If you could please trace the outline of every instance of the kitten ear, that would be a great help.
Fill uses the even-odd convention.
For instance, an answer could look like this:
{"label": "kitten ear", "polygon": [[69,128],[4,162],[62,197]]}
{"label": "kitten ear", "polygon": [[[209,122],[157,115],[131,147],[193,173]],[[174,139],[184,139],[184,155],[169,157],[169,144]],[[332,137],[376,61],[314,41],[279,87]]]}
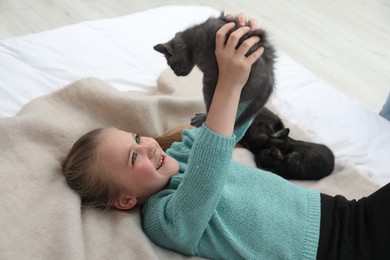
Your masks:
{"label": "kitten ear", "polygon": [[282,129],[272,134],[272,137],[283,139],[287,139],[289,132],[290,131],[289,128],[285,128],[283,129]]}
{"label": "kitten ear", "polygon": [[154,49],[155,50],[165,55],[168,55],[172,56],[173,54],[171,47],[167,44],[166,43],[164,44],[158,44],[153,47]]}

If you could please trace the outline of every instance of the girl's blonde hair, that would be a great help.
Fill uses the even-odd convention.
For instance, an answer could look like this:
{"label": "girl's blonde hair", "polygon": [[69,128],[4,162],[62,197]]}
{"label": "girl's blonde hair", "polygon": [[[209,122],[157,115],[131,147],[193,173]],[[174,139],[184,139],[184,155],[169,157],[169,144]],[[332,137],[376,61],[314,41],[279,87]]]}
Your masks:
{"label": "girl's blonde hair", "polygon": [[[78,139],[73,146],[62,164],[62,171],[69,186],[80,195],[81,199],[82,205],[106,209],[111,209],[115,200],[120,196],[120,190],[110,179],[108,174],[104,173],[98,166],[99,158],[99,148],[105,128],[100,128],[91,131],[85,134]],[[164,133],[162,136],[155,138],[164,151],[170,147],[174,141],[181,141],[181,135],[183,130],[190,127],[187,125],[181,125],[170,130]]]}

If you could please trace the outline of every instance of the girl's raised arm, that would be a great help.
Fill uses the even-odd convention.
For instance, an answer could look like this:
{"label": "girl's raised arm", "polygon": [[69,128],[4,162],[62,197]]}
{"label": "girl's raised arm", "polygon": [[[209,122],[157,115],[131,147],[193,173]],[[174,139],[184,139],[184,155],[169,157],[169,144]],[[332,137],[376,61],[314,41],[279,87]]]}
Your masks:
{"label": "girl's raised arm", "polygon": [[224,136],[231,136],[233,132],[241,91],[248,79],[252,64],[258,60],[265,49],[260,48],[247,57],[245,55],[253,45],[261,39],[255,36],[248,39],[242,43],[237,50],[236,47],[240,38],[249,32],[250,28],[246,26],[241,27],[232,33],[226,41],[227,35],[234,27],[235,23],[228,23],[219,29],[216,35],[216,48],[215,53],[218,65],[218,80],[216,88],[207,118],[205,122],[208,128],[215,132]]}

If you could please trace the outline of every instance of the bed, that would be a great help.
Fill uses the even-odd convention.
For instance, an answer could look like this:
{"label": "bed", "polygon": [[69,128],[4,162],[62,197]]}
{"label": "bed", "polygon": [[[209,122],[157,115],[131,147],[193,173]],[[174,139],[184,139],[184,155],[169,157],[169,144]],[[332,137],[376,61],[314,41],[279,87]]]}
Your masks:
{"label": "bed", "polygon": [[[188,122],[193,114],[204,109],[201,94],[201,74],[196,70],[188,77],[178,78],[169,70],[163,57],[153,50],[153,45],[170,39],[177,31],[204,20],[211,15],[218,15],[219,11],[205,6],[166,6],[117,18],[85,22],[35,34],[0,41],[0,141],[1,145],[0,168],[1,202],[0,223],[0,259],[180,259],[191,258],[156,246],[143,234],[138,211],[129,213],[81,208],[78,196],[68,188],[61,173],[61,162],[75,140],[83,133],[97,127],[113,126],[147,135],[156,136],[177,125]],[[267,105],[282,118],[295,138],[327,144],[336,156],[335,170],[331,175],[319,181],[296,181],[297,184],[332,194],[342,194],[351,199],[357,199],[372,192],[390,181],[390,122],[382,118],[321,80],[278,49],[276,69],[277,84],[276,89]],[[234,153],[234,159],[253,166],[253,156],[246,149],[238,148]]]}

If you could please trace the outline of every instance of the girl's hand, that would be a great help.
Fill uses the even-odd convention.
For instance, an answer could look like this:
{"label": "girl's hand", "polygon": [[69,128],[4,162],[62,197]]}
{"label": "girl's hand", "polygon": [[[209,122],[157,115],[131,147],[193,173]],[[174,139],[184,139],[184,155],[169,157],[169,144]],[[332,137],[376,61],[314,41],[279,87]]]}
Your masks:
{"label": "girl's hand", "polygon": [[264,51],[262,47],[258,49],[249,56],[247,58],[245,55],[254,44],[258,42],[260,38],[256,36],[251,37],[243,42],[237,50],[236,47],[240,38],[250,31],[250,27],[244,26],[231,33],[226,42],[227,35],[236,25],[232,22],[221,27],[216,34],[216,48],[215,53],[218,65],[218,82],[228,88],[236,89],[240,91],[247,81],[250,73],[251,67],[261,56]]}

